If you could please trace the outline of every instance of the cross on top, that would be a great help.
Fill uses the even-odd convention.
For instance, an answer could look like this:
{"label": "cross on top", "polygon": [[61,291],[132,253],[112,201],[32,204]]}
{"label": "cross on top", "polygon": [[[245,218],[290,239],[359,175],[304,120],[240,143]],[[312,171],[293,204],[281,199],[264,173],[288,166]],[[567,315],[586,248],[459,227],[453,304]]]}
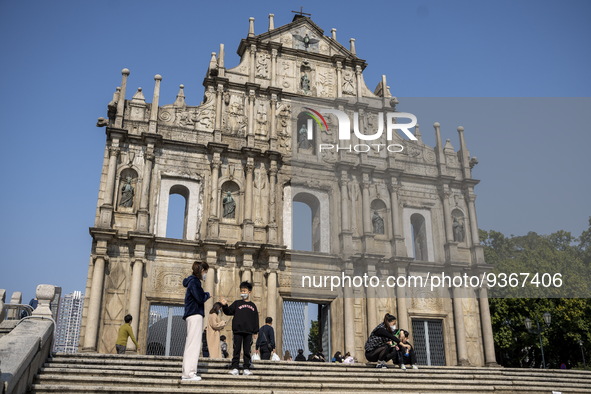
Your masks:
{"label": "cross on top", "polygon": [[301,16],[307,15],[309,16],[313,15],[309,13],[304,13],[303,10],[303,6],[301,6],[300,9],[300,11],[294,11],[292,10],[291,12],[299,14]]}

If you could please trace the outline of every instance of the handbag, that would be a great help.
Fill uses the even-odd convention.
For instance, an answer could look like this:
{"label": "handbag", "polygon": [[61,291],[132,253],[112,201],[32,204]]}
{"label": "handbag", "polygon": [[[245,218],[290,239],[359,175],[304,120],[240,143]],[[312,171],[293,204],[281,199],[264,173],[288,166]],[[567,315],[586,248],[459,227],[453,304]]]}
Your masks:
{"label": "handbag", "polygon": [[261,332],[265,342],[265,346],[267,346],[268,352],[272,352],[273,350],[273,349],[266,336],[265,332],[262,329]]}

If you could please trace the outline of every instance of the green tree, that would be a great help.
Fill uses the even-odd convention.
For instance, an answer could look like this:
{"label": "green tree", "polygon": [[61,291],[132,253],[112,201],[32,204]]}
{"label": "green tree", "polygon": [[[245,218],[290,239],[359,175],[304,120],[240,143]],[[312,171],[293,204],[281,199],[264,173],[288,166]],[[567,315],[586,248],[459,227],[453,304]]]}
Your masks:
{"label": "green tree", "polygon": [[308,343],[309,351],[313,354],[319,352],[321,348],[320,337],[320,326],[318,321],[311,321],[311,325],[308,337]]}
{"label": "green tree", "polygon": [[496,273],[534,273],[538,272],[561,273],[564,287],[545,290],[530,286],[502,290],[491,289],[490,306],[497,360],[501,364],[508,367],[541,367],[541,352],[538,335],[527,331],[524,323],[526,318],[540,321],[543,327],[542,313],[550,312],[552,319],[550,326],[546,327],[542,335],[546,363],[549,368],[557,368],[563,363],[575,366],[582,361],[580,341],[583,341],[583,349],[591,349],[591,290],[589,285],[591,276],[591,217],[588,228],[579,238],[575,238],[569,233],[561,230],[547,236],[540,235],[531,232],[524,236],[514,236],[506,237],[497,231],[481,231],[481,237],[487,263],[492,264]]}

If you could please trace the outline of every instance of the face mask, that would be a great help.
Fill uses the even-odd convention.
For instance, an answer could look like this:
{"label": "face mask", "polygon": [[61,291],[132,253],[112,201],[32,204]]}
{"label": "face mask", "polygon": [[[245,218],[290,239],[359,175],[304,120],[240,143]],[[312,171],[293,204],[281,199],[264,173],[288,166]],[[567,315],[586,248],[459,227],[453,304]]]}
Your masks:
{"label": "face mask", "polygon": [[207,274],[203,274],[202,276],[202,280],[205,281],[207,276]]}
{"label": "face mask", "polygon": [[241,293],[241,297],[244,301],[245,300],[248,298],[248,293]]}
{"label": "face mask", "polygon": [[394,330],[396,329],[396,324],[395,324],[391,326],[391,329]]}

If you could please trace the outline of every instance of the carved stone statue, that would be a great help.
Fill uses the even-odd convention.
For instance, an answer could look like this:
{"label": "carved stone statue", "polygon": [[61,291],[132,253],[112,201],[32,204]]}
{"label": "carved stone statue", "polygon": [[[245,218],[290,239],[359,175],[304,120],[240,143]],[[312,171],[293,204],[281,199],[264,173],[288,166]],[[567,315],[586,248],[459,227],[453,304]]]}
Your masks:
{"label": "carved stone statue", "polygon": [[298,148],[303,150],[311,148],[311,146],[310,141],[309,141],[307,136],[308,132],[306,124],[302,124],[302,125],[298,131]]}
{"label": "carved stone statue", "polygon": [[129,176],[127,176],[124,184],[122,187],[122,193],[121,195],[122,197],[119,205],[123,207],[132,207],[133,205],[134,192],[134,188],[131,184],[132,178]]}
{"label": "carved stone statue", "polygon": [[306,73],[303,73],[300,80],[300,86],[304,93],[309,93],[310,91],[310,81]]}
{"label": "carved stone statue", "polygon": [[223,218],[235,218],[235,211],[236,205],[235,201],[232,196],[230,191],[228,191],[223,199]]}
{"label": "carved stone statue", "polygon": [[452,226],[453,228],[453,233],[454,241],[457,242],[464,242],[465,237],[465,233],[464,224],[459,222],[458,218],[454,217]]}
{"label": "carved stone statue", "polygon": [[384,234],[384,222],[383,218],[381,218],[377,211],[374,211],[372,218],[373,232],[375,234]]}
{"label": "carved stone statue", "polygon": [[344,94],[354,95],[355,91],[354,92],[354,87],[353,74],[349,71],[348,71],[343,74],[343,86],[342,90]]}

